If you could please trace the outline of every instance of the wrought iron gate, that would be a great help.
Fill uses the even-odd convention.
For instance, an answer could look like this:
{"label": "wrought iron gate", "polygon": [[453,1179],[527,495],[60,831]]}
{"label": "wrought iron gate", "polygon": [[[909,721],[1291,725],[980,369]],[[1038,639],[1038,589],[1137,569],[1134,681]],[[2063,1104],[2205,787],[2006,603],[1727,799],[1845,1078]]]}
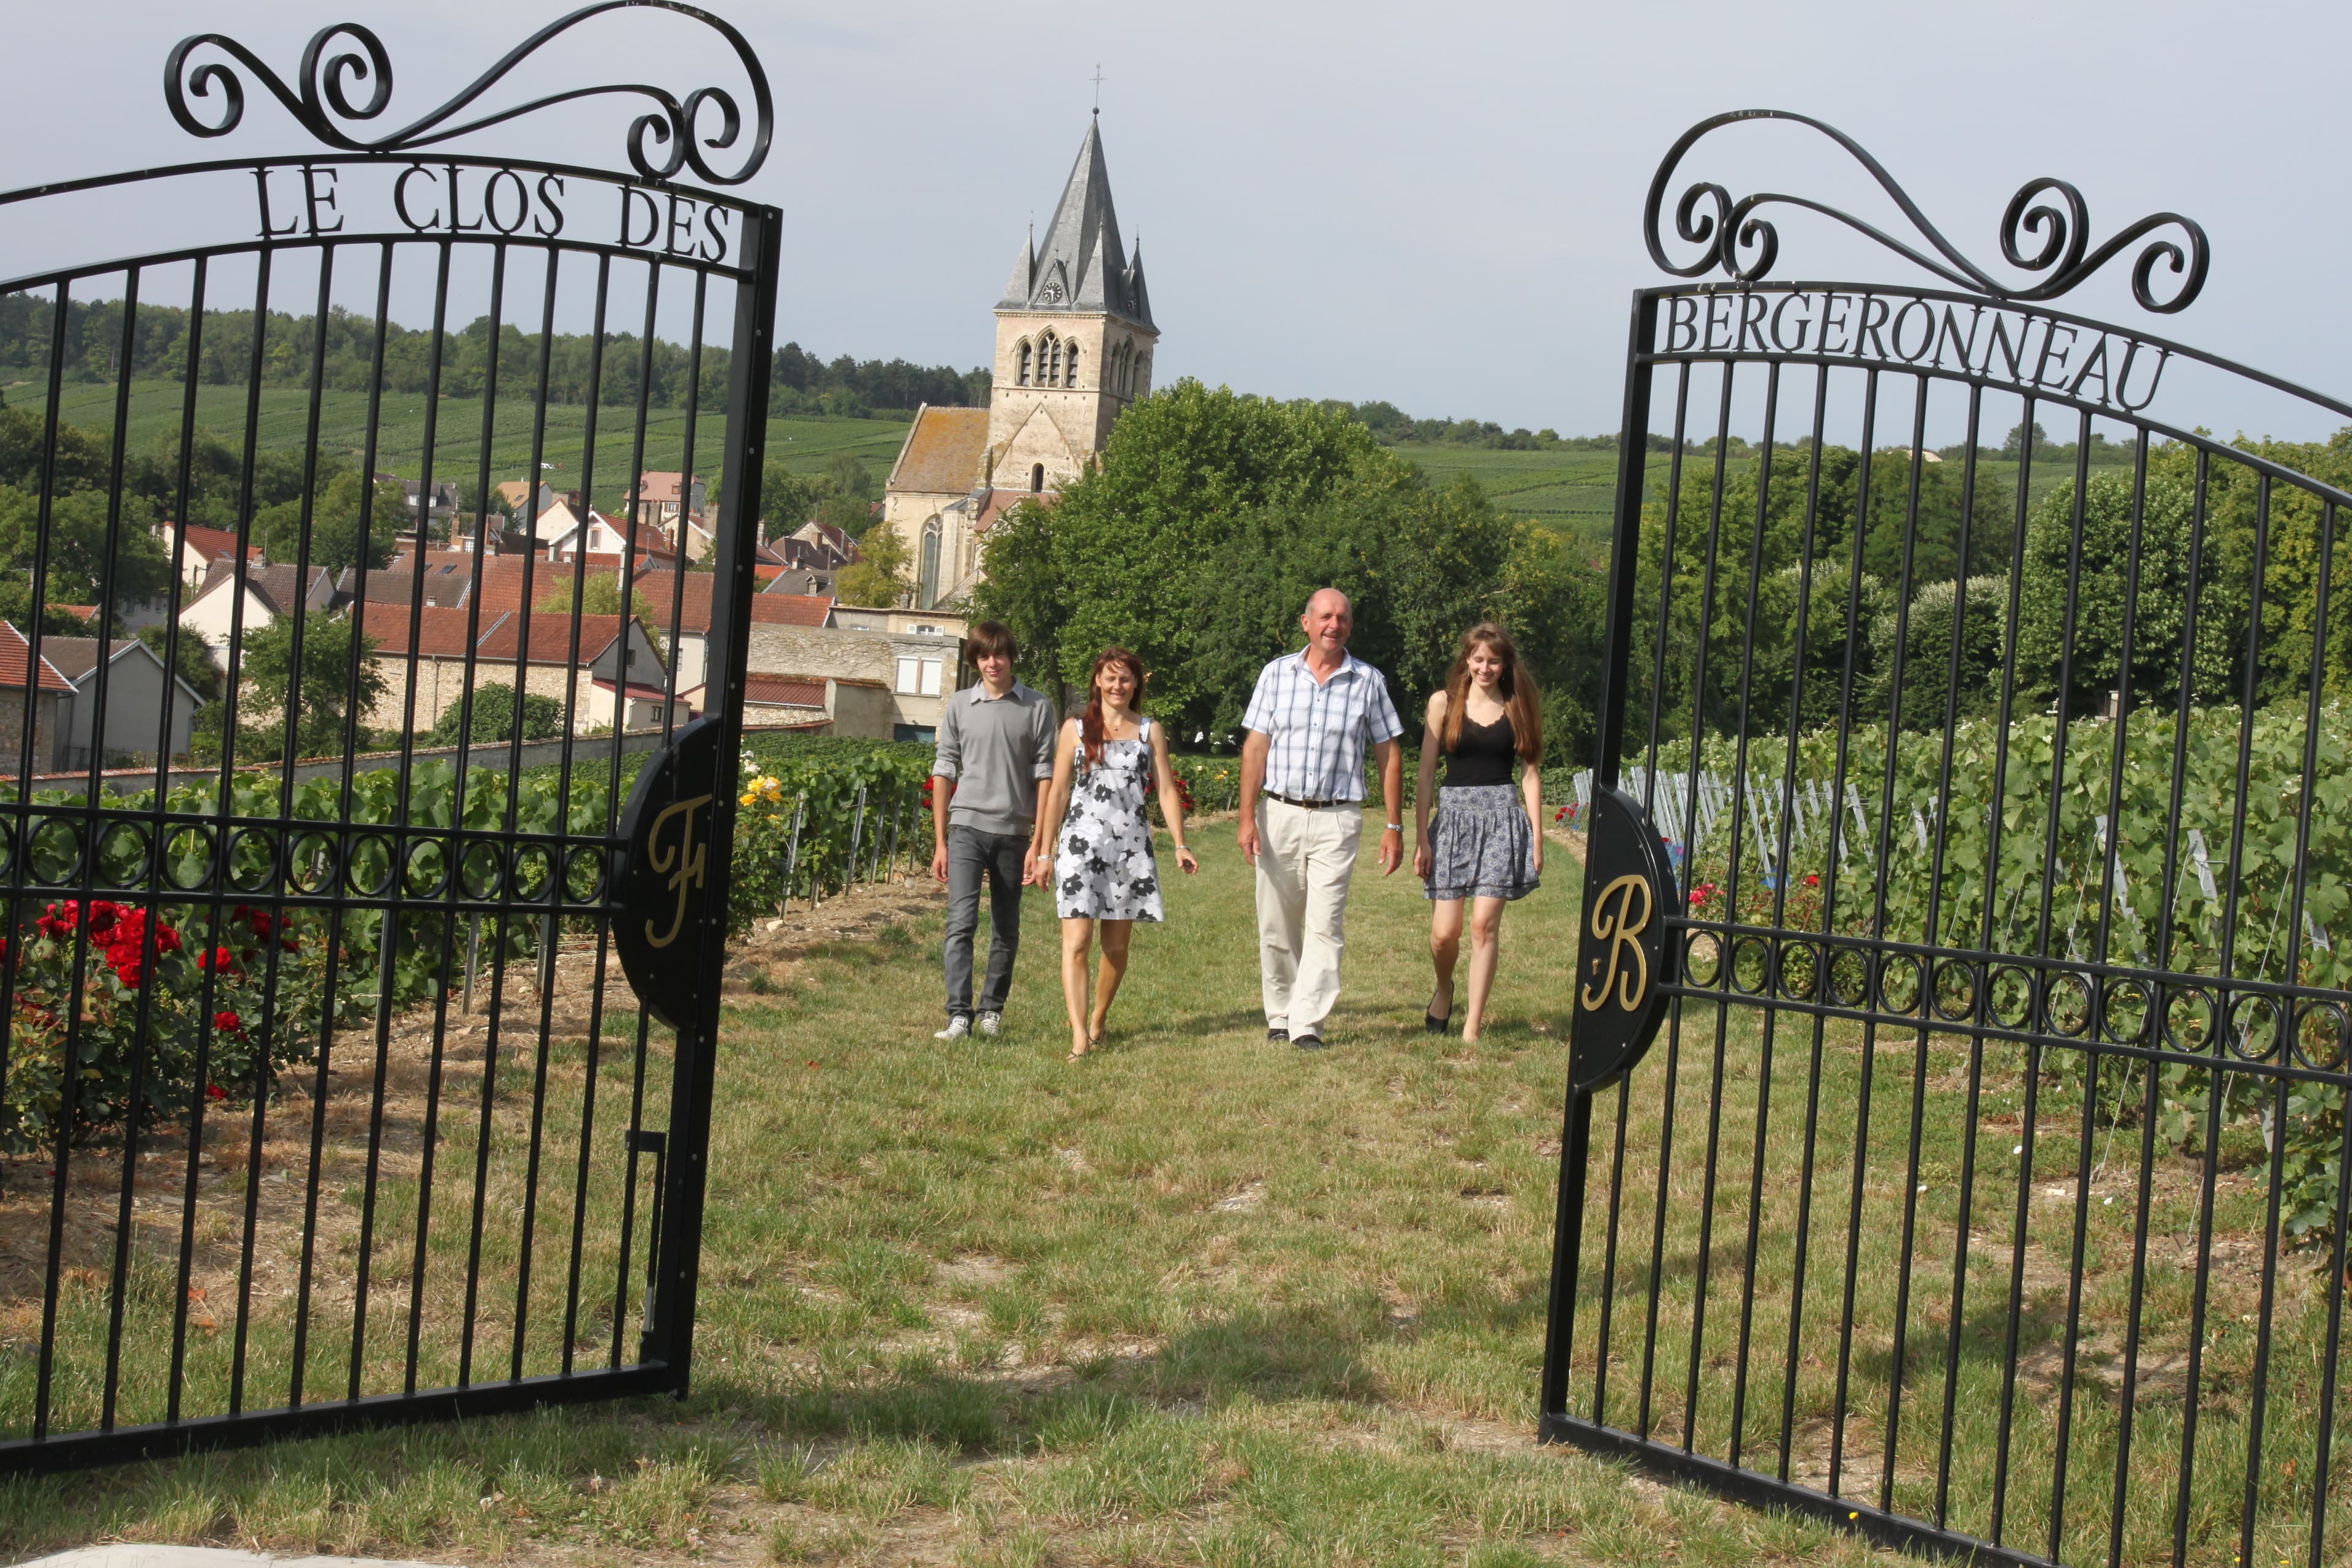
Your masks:
{"label": "wrought iron gate", "polygon": [[[2009,205],[2000,249],[2032,282],[2009,288],[1953,247],[1860,146],[1819,122],[1762,112],[1705,121],[1674,146],[1650,188],[1649,249],[1682,283],[1636,294],[1628,368],[1597,780],[1542,1410],[1546,1435],[1904,1542],[2011,1563],[2339,1563],[2352,1548],[2337,1495],[2352,1033],[2352,628],[2336,603],[2336,544],[2352,508],[2352,450],[2214,438],[2197,416],[2216,394],[2312,436],[2352,422],[2352,405],[2049,304],[2131,250],[2133,295],[2154,313],[2189,305],[2206,278],[2206,236],[2177,214],[2153,215],[2092,250],[2084,200],[2063,181],[2034,180]],[[1706,133],[1755,118],[1797,121],[1841,143],[1895,201],[1920,237],[1907,244],[1811,199],[1693,184],[1666,215],[1679,163]],[[1762,210],[1776,202],[1836,218],[1938,276],[1948,288],[1765,281],[1780,241]]]}
{"label": "wrought iron gate", "polygon": [[[764,161],[773,114],[761,67],[733,27],[677,0],[604,0],[542,28],[449,102],[395,132],[360,134],[390,104],[392,63],[372,32],[344,24],[313,37],[291,86],[235,39],[200,34],[170,52],[164,92],[177,123],[200,138],[231,133],[258,85],[329,151],[296,159],[229,159],[50,185],[2,196],[16,245],[88,249],[0,286],[0,1474],[334,1427],[686,1388],[693,1329],[717,1005],[778,268],[779,213],[676,178],[737,186]],[[506,108],[484,98],[543,68],[533,51],[602,12],[677,13],[717,32],[750,79],[750,113],[726,90],[582,85]],[[626,171],[442,153],[440,143],[569,99],[634,96]]]}

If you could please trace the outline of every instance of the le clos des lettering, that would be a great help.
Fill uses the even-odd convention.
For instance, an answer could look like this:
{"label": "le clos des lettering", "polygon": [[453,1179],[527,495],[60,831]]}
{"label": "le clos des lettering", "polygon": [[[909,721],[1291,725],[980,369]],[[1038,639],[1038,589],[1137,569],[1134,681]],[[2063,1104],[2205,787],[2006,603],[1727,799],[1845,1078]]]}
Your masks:
{"label": "le clos des lettering", "polygon": [[[611,244],[714,265],[729,260],[736,210],[676,191],[648,189],[627,182],[604,185],[604,196],[581,191],[579,176],[449,163],[403,165],[388,184],[389,205],[398,223],[411,234],[523,236],[551,239],[562,235],[574,216],[600,207],[618,219]],[[309,164],[256,170],[261,237],[322,237],[346,232],[345,164]]]}

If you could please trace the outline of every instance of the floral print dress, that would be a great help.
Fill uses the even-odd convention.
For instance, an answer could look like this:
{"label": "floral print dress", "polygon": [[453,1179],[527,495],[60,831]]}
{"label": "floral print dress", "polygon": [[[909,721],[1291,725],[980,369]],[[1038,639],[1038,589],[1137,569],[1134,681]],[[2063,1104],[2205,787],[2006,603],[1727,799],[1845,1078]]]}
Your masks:
{"label": "floral print dress", "polygon": [[1077,750],[1070,802],[1062,826],[1055,863],[1057,911],[1062,918],[1160,921],[1163,912],[1147,805],[1153,768],[1150,739],[1151,720],[1142,720],[1137,740],[1105,740],[1101,763],[1089,766],[1082,743]]}

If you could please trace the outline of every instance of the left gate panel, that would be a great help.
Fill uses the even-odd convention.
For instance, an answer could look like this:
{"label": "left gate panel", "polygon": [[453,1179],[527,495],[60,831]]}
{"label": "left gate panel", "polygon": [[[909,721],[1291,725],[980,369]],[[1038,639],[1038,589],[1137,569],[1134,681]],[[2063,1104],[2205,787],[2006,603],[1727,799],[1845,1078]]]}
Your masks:
{"label": "left gate panel", "polygon": [[[719,472],[728,344],[705,345],[704,323],[733,320],[736,276],[700,256],[552,242],[518,232],[310,235],[180,253],[0,289],[0,1468],[43,1463],[37,1448],[163,1422],[285,1427],[290,1408],[439,1412],[450,1389],[617,1393],[660,1378],[642,1363],[671,1079],[671,1033],[647,1026],[611,952],[604,879],[628,783],[697,706],[710,608],[706,477]],[[493,171],[436,164],[444,183]]]}

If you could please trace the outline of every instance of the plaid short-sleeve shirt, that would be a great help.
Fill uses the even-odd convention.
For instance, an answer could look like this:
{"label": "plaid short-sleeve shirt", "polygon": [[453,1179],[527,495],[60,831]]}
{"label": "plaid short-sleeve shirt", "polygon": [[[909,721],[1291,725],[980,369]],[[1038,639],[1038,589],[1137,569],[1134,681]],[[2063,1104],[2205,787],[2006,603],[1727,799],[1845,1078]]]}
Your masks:
{"label": "plaid short-sleeve shirt", "polygon": [[1403,730],[1381,671],[1349,655],[1327,681],[1318,682],[1307,668],[1304,650],[1275,659],[1263,668],[1244,718],[1244,728],[1268,736],[1270,742],[1265,789],[1271,794],[1307,799],[1356,801],[1364,798],[1363,770],[1366,747],[1395,739]]}

